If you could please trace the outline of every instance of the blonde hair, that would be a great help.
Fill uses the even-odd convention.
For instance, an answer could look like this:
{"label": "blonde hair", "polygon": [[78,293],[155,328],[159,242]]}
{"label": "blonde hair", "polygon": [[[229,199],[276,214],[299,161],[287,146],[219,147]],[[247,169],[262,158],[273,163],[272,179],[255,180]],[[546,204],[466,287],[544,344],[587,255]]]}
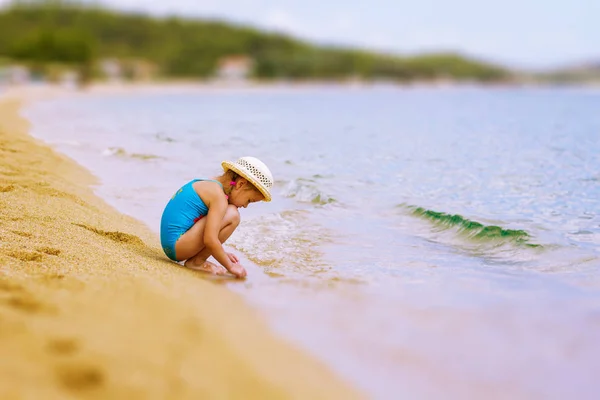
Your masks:
{"label": "blonde hair", "polygon": [[[232,191],[234,186],[231,185],[231,182],[236,182],[241,176],[232,170],[228,170],[228,171],[219,176],[214,179],[220,182],[226,195],[230,195]],[[260,191],[248,180],[246,180],[248,183],[247,189],[252,189],[260,193]]]}
{"label": "blonde hair", "polygon": [[230,184],[232,181],[236,181],[240,177],[237,173],[232,170],[228,170],[228,171],[219,176],[214,179],[220,182],[226,195],[230,195],[231,191],[233,190],[233,186]]}

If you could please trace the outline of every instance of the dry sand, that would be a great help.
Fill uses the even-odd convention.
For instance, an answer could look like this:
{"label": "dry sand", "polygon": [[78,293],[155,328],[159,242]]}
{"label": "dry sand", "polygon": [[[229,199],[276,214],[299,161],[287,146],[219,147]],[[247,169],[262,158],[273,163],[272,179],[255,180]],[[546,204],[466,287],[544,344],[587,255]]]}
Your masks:
{"label": "dry sand", "polygon": [[94,195],[89,187],[95,178],[77,164],[30,137],[27,122],[17,114],[23,101],[13,97],[0,100],[0,399],[96,398],[101,399],[288,399],[347,399],[362,397],[319,362],[272,335],[258,314],[227,288],[166,260],[153,233],[143,224],[116,211]]}

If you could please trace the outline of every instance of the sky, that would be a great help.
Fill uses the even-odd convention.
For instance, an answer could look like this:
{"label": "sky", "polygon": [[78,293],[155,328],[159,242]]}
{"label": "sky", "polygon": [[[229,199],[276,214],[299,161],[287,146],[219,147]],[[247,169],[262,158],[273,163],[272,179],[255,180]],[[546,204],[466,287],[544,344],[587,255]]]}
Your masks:
{"label": "sky", "polygon": [[[147,12],[158,16],[174,14],[191,17],[211,17],[287,33],[318,43],[353,46],[403,54],[439,51],[453,51],[516,68],[540,70],[591,61],[600,61],[600,0],[507,0],[490,2],[485,0],[371,0],[367,1],[345,0],[169,0],[165,1],[131,0],[93,0],[114,8]],[[1,4],[10,0],[0,0]]]}

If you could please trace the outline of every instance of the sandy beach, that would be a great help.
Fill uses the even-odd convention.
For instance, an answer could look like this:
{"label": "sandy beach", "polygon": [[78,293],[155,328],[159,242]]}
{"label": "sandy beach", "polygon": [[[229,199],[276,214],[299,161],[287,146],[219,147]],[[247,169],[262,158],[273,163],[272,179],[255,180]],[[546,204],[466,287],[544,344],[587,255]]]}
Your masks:
{"label": "sandy beach", "polygon": [[280,399],[357,398],[361,396],[319,362],[271,334],[258,314],[225,286],[168,261],[160,249],[156,235],[140,222],[119,213],[93,194],[89,186],[95,182],[94,176],[71,160],[30,137],[28,122],[19,117],[19,110],[27,100],[17,94],[0,98],[0,374],[0,399],[108,398],[113,399]]}

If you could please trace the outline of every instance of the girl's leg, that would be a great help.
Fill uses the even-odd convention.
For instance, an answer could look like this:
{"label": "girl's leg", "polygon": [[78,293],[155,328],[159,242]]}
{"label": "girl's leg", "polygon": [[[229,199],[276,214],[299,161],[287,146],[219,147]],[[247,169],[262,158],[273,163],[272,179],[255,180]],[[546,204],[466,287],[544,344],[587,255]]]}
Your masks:
{"label": "girl's leg", "polygon": [[[205,247],[204,242],[204,231],[206,224],[206,218],[202,218],[197,222],[184,234],[179,238],[175,245],[177,259],[182,260],[186,260],[186,266],[200,265],[206,261],[211,254]],[[223,244],[238,226],[240,221],[240,217],[238,209],[233,205],[229,205],[226,211],[218,237]]]}

